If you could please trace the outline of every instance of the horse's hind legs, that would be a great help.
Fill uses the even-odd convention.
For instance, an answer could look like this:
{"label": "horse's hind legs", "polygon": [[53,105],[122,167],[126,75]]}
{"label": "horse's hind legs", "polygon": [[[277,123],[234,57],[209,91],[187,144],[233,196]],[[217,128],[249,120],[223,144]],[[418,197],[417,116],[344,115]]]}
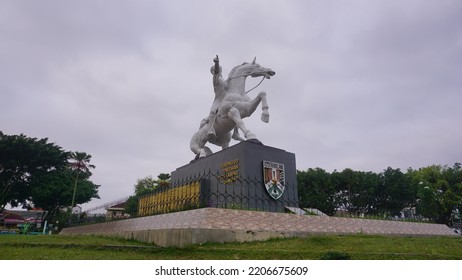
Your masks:
{"label": "horse's hind legs", "polygon": [[239,141],[244,141],[246,140],[242,138],[239,134],[238,128],[236,126],[233,131],[232,138],[233,139]]}
{"label": "horse's hind legs", "polygon": [[238,129],[239,129],[243,132],[246,139],[247,140],[252,139],[256,139],[256,135],[254,133],[247,129],[240,115],[239,110],[237,110],[237,109],[233,107],[229,110],[228,115],[233,121]]}

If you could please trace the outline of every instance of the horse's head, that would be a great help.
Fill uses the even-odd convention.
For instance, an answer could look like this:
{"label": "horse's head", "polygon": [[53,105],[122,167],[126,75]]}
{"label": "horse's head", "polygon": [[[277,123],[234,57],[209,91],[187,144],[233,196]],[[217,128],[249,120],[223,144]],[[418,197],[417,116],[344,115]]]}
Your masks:
{"label": "horse's head", "polygon": [[244,63],[233,68],[229,75],[228,79],[234,79],[234,78],[251,76],[252,77],[261,77],[263,76],[268,79],[272,76],[275,75],[275,71],[274,71],[269,68],[267,68],[263,67],[256,63],[256,58],[255,58],[252,63],[250,63],[244,62]]}

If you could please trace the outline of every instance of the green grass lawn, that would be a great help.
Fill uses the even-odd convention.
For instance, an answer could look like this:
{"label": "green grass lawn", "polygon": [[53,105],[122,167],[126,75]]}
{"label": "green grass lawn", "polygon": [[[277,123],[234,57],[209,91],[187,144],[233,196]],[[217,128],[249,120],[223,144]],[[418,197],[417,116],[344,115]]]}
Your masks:
{"label": "green grass lawn", "polygon": [[23,259],[63,260],[67,259],[74,260],[154,260],[187,259],[200,260],[204,259],[229,260],[294,259],[348,259],[371,260],[399,260],[403,259],[414,260],[462,259],[462,237],[403,237],[356,235],[337,236],[331,235],[314,236],[306,238],[276,239],[263,242],[259,242],[193,245],[181,248],[163,248],[150,244],[142,243],[132,240],[126,240],[94,236],[77,236],[43,235],[34,236],[24,235],[0,235],[0,259],[25,260]]}

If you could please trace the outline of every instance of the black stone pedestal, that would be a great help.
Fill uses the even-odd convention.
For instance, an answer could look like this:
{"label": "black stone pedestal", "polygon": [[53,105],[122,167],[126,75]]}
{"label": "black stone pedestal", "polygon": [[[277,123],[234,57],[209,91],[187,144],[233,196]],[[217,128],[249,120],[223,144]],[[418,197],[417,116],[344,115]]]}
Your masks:
{"label": "black stone pedestal", "polygon": [[224,150],[215,153],[204,158],[200,158],[173,171],[171,175],[171,182],[173,187],[180,186],[200,181],[201,205],[207,207],[211,207],[278,212],[283,212],[286,206],[293,207],[298,207],[298,194],[296,184],[296,170],[295,155],[283,150],[248,141],[239,143]]}

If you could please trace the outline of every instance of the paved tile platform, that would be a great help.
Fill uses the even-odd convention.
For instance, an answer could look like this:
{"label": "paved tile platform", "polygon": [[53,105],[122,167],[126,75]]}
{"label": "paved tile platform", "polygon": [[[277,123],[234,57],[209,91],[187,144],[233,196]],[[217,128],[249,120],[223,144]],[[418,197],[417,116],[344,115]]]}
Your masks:
{"label": "paved tile platform", "polygon": [[135,239],[145,242],[153,242],[161,246],[180,246],[197,243],[264,240],[276,237],[283,237],[306,236],[316,234],[359,234],[426,236],[457,236],[447,225],[435,224],[364,219],[344,218],[324,216],[313,216],[279,213],[210,208],[202,208],[193,210],[138,218],[62,229],[61,234],[90,234],[116,236]]}

